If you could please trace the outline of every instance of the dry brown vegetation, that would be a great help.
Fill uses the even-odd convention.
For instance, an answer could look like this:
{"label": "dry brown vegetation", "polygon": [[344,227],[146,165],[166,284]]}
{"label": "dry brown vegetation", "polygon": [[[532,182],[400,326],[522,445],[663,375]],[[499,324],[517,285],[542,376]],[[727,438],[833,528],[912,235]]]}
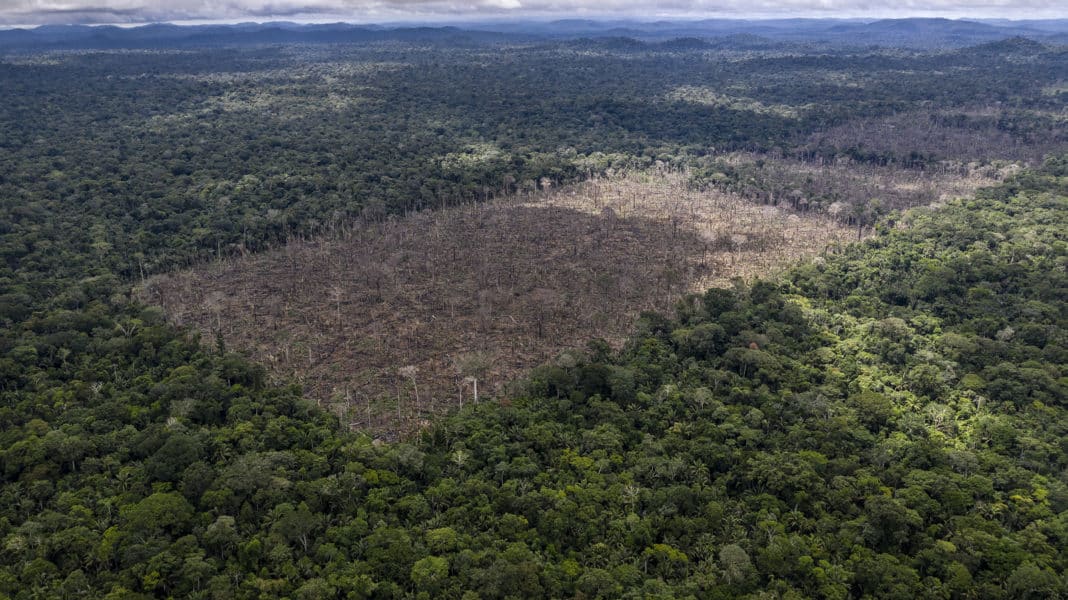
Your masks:
{"label": "dry brown vegetation", "polygon": [[1032,113],[1032,117],[1046,117],[1044,122],[1018,125],[1015,129],[1004,125],[1001,111],[976,109],[951,113],[933,111],[904,113],[886,117],[858,119],[808,135],[806,145],[809,151],[820,147],[854,148],[891,157],[902,163],[911,155],[927,155],[955,163],[996,160],[1041,163],[1044,156],[1064,151],[1068,144],[1068,136],[1062,124],[1065,115],[1061,113]]}
{"label": "dry brown vegetation", "polygon": [[733,180],[718,181],[714,176],[694,183],[736,193],[753,202],[782,206],[799,211],[818,210],[837,215],[840,220],[850,221],[856,207],[865,207],[878,200],[880,210],[904,210],[973,194],[977,189],[994,184],[1019,170],[1019,166],[1014,163],[999,165],[957,165],[952,168],[923,170],[848,161],[803,161],[753,153],[734,153],[722,156],[719,160],[737,170],[740,176]]}
{"label": "dry brown vegetation", "polygon": [[318,403],[330,405],[352,425],[384,435],[414,429],[429,416],[474,398],[476,380],[482,395],[492,395],[524,370],[597,337],[619,343],[643,310],[668,310],[683,292],[762,274],[856,237],[855,230],[815,214],[801,216],[768,206],[759,206],[726,192],[690,190],[684,173],[631,173],[593,180],[562,189],[354,226],[331,238],[295,241],[276,250],[159,277],[146,284],[144,297],[163,306],[176,323],[195,327],[210,340],[220,333],[228,347],[246,352],[281,376],[295,377]]}

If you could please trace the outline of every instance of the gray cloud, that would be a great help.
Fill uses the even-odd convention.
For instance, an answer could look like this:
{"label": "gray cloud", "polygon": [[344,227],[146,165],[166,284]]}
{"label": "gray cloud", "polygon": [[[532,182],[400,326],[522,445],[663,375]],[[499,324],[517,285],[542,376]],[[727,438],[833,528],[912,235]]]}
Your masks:
{"label": "gray cloud", "polygon": [[648,3],[630,0],[206,0],[0,0],[0,24],[74,23],[129,23],[167,21],[218,21],[287,19],[310,20],[382,21],[463,18],[606,16],[661,18],[775,16],[845,17],[932,16],[1032,18],[1068,17],[1068,9],[1063,0],[897,0],[890,8],[885,0],[656,0]]}

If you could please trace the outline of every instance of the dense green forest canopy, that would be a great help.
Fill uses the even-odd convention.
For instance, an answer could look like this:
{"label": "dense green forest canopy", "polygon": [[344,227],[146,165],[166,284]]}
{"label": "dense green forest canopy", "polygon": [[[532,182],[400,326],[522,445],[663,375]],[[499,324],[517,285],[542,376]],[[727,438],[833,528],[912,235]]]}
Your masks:
{"label": "dense green forest canopy", "polygon": [[333,419],[306,406],[297,390],[264,386],[262,370],[233,355],[209,352],[165,326],[158,312],[112,315],[101,298],[85,311],[55,310],[32,317],[4,357],[1,593],[16,597],[405,597],[735,597],[763,590],[778,597],[993,598],[1050,597],[1063,592],[1068,523],[1066,334],[1068,158],[970,199],[910,214],[910,226],[792,271],[782,282],[718,289],[681,301],[675,317],[649,315],[628,347],[617,355],[595,344],[585,356],[565,355],[532,374],[523,397],[467,409],[411,443],[377,446],[368,438],[340,432]]}
{"label": "dense green forest canopy", "polygon": [[[872,162],[914,169],[952,169],[970,161],[1029,161],[1064,144],[1065,50],[1013,45],[935,54],[886,52],[803,55],[730,51],[618,51],[608,42],[544,44],[496,49],[408,45],[49,54],[5,58],[0,74],[0,596],[65,598],[734,597],[1039,598],[1064,593],[1068,532],[1066,336],[1068,159],[1055,158],[975,197],[905,214],[905,223],[845,252],[797,267],[780,280],[711,291],[681,301],[674,316],[649,315],[620,353],[599,343],[536,370],[519,396],[466,409],[408,443],[378,445],[303,401],[299,388],[269,384],[261,367],[170,327],[159,310],[129,301],[129,286],[143,275],[213,256],[250,251],[357,216],[373,218],[568,181],[624,164],[695,164],[720,172],[712,149],[758,151],[799,160]],[[955,131],[1000,132],[1019,144],[977,156],[929,153],[901,156],[892,144],[872,153],[832,129],[903,114]]]}
{"label": "dense green forest canopy", "polygon": [[[962,51],[921,54],[887,51],[820,53],[638,49],[614,50],[611,40],[498,47],[402,44],[68,53],[11,56],[0,64],[0,215],[4,278],[34,277],[22,284],[55,294],[48,282],[106,273],[129,279],[208,257],[252,250],[356,216],[410,211],[574,179],[618,165],[684,162],[726,150],[765,151],[819,161],[847,160],[932,169],[974,161],[1035,160],[1068,144],[1064,113],[1068,50],[1007,43]],[[902,114],[914,127],[853,127]],[[841,135],[836,126],[867,133],[865,139]],[[975,142],[985,138],[998,139],[997,146]]]}

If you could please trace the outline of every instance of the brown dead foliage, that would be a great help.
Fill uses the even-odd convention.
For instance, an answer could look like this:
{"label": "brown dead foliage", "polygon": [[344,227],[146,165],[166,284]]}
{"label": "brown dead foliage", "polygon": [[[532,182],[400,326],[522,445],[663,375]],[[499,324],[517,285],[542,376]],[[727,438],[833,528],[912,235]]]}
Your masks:
{"label": "brown dead foliage", "polygon": [[1029,129],[1005,127],[1005,121],[1012,120],[999,109],[987,108],[953,112],[935,111],[916,111],[881,117],[859,118],[809,135],[804,143],[810,150],[821,147],[854,148],[895,157],[899,161],[915,154],[936,156],[941,160],[958,164],[973,161],[1020,161],[1040,164],[1044,156],[1063,152],[1068,145],[1068,129],[1064,125],[1064,113],[1032,113],[1026,117],[1017,117],[1023,122],[1036,118],[1048,120],[1045,126],[1036,126]]}
{"label": "brown dead foliage", "polygon": [[850,221],[851,207],[868,205],[875,199],[882,210],[903,210],[972,195],[978,188],[993,185],[1019,170],[1019,165],[1012,163],[1001,165],[943,165],[937,169],[923,170],[855,162],[844,159],[835,161],[803,161],[753,153],[734,153],[723,157],[724,162],[744,172],[748,180],[723,186],[726,191],[736,193],[753,202],[785,206],[797,211],[820,210],[832,214],[846,211],[837,215],[839,221]]}
{"label": "brown dead foliage", "polygon": [[297,378],[311,398],[336,410],[352,426],[390,437],[417,428],[428,417],[472,399],[476,381],[483,396],[493,396],[525,370],[598,337],[620,343],[642,310],[669,310],[683,292],[768,273],[787,263],[856,237],[855,231],[816,215],[802,216],[750,203],[722,192],[688,190],[684,173],[636,173],[610,177],[535,195],[415,214],[378,223],[358,223],[334,238],[294,241],[280,249],[153,278],[143,289],[145,299],[161,305],[175,322],[203,332],[207,341],[221,333],[228,347],[245,352],[279,376]]}

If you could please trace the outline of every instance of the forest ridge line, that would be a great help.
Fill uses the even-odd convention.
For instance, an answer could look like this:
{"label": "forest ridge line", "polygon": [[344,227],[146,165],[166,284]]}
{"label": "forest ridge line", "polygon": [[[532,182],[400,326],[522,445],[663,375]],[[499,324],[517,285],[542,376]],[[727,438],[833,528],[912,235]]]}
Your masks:
{"label": "forest ridge line", "polygon": [[203,47],[278,44],[383,43],[401,41],[446,44],[499,44],[609,38],[629,38],[654,48],[670,40],[687,39],[710,45],[755,45],[790,47],[800,44],[853,47],[957,48],[1019,37],[1050,45],[1068,44],[1068,19],[1028,20],[1013,21],[996,19],[980,20],[934,18],[860,19],[812,19],[711,19],[642,21],[638,20],[501,20],[378,24],[277,22],[193,25],[158,23],[133,26],[97,25],[43,25],[35,27],[10,27],[0,31],[0,50]]}

